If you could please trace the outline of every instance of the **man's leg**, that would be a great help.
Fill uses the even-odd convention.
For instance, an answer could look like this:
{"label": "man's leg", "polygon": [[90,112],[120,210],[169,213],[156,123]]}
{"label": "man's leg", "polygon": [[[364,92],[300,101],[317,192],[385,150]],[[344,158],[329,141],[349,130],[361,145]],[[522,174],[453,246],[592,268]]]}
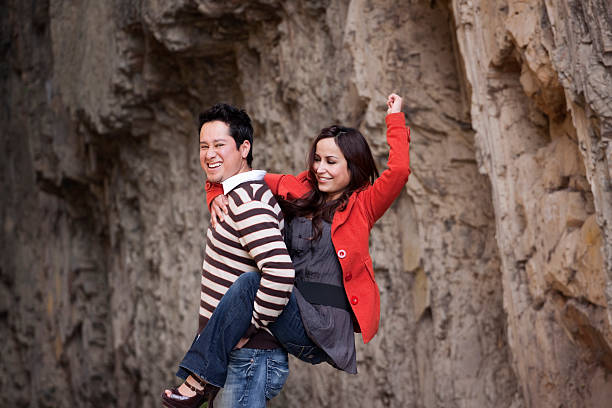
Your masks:
{"label": "man's leg", "polygon": [[238,407],[249,408],[264,408],[267,401],[278,395],[288,377],[289,371],[287,353],[282,349],[261,350],[257,349],[239,349],[231,352],[229,362],[227,377],[224,388],[220,392],[214,402],[214,408],[234,408]]}

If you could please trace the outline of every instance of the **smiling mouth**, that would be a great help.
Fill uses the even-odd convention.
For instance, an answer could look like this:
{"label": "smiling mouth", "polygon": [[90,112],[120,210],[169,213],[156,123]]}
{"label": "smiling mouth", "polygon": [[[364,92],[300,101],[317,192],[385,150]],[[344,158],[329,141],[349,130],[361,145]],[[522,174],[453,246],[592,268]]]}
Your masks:
{"label": "smiling mouth", "polygon": [[221,163],[209,163],[208,166],[208,168],[213,169],[217,168],[221,166]]}

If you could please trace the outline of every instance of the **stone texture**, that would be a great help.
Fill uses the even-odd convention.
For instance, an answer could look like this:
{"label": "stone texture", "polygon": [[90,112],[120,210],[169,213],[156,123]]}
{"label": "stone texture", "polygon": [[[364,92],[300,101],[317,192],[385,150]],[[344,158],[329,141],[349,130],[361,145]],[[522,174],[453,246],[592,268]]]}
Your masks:
{"label": "stone texture", "polygon": [[466,77],[472,88],[471,120],[475,131],[479,165],[491,181],[499,250],[502,264],[504,306],[508,319],[508,341],[514,368],[527,406],[600,406],[612,394],[612,383],[592,383],[593,378],[607,378],[610,341],[610,244],[610,167],[606,153],[612,96],[610,82],[593,82],[610,75],[605,49],[597,47],[597,40],[587,38],[596,22],[604,33],[610,31],[610,5],[603,2],[548,2],[532,1],[482,2],[456,1],[454,5],[458,43],[466,68]]}
{"label": "stone texture", "polygon": [[164,386],[172,383],[174,367],[196,330],[203,237],[208,217],[203,198],[203,175],[197,157],[196,113],[220,100],[244,106],[255,120],[255,167],[292,173],[303,169],[307,147],[320,128],[336,122],[360,128],[367,137],[382,171],[387,153],[384,132],[384,99],[391,90],[404,96],[406,118],[412,130],[411,161],[413,172],[404,192],[372,232],[371,252],[382,301],[381,329],[373,341],[365,346],[358,337],[358,376],[349,376],[326,366],[311,367],[292,359],[290,380],[271,406],[476,407],[604,407],[612,398],[612,190],[610,184],[612,153],[612,7],[607,0],[455,0],[449,1],[329,0],[305,1],[116,0],[107,2],[50,0],[30,2],[8,1],[0,13],[0,118],[3,158],[0,162],[1,214],[0,267],[1,405],[41,407],[153,406]]}

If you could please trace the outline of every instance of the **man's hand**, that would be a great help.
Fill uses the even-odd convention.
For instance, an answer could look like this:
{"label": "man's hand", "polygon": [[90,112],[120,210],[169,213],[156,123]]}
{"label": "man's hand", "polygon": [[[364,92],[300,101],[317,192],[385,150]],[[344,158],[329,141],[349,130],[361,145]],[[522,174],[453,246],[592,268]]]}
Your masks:
{"label": "man's hand", "polygon": [[211,203],[210,209],[211,217],[210,223],[211,222],[213,228],[215,228],[218,222],[222,222],[224,220],[224,216],[228,214],[228,209],[227,207],[229,202],[226,196],[222,195],[216,196]]}
{"label": "man's hand", "polygon": [[394,93],[393,93],[388,96],[387,105],[388,107],[387,114],[396,113],[401,112],[402,104],[402,98],[398,95]]}
{"label": "man's hand", "polygon": [[241,349],[249,340],[249,338],[241,338],[234,348],[235,349]]}

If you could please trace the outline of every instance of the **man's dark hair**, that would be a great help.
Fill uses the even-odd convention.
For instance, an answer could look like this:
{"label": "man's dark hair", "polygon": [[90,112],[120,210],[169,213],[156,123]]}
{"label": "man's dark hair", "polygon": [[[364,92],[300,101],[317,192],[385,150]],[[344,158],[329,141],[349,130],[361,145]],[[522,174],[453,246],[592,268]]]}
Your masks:
{"label": "man's dark hair", "polygon": [[213,106],[199,115],[199,122],[198,135],[204,123],[215,121],[220,121],[226,123],[229,127],[229,132],[236,144],[237,149],[245,140],[249,141],[251,146],[246,159],[250,168],[253,158],[252,154],[253,144],[253,130],[250,118],[247,113],[243,110],[227,104],[220,103]]}

